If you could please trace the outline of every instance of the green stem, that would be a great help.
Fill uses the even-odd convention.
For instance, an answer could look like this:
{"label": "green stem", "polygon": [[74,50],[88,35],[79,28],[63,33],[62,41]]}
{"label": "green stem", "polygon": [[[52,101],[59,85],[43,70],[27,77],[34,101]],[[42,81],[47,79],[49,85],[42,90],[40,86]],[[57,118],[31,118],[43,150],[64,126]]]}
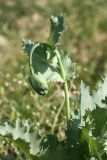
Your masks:
{"label": "green stem", "polygon": [[69,96],[68,85],[66,80],[64,84],[65,96],[65,100],[67,111],[66,109],[67,115],[67,122],[70,118],[70,107]]}
{"label": "green stem", "polygon": [[64,70],[63,65],[62,63],[60,54],[57,49],[55,51],[58,61],[60,67],[61,75],[64,81],[64,85],[65,99],[66,108],[67,122],[70,118],[70,108],[69,95],[68,85],[66,79]]}

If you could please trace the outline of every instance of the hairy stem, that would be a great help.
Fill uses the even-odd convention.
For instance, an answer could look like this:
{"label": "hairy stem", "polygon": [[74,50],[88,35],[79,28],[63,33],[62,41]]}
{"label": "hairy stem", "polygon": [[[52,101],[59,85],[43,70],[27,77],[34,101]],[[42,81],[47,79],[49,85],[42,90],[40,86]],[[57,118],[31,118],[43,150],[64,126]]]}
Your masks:
{"label": "hairy stem", "polygon": [[68,85],[66,79],[64,70],[63,65],[62,63],[60,54],[58,50],[56,49],[55,51],[58,61],[60,67],[61,75],[64,81],[64,85],[65,99],[66,108],[67,122],[70,118],[70,107],[69,96]]}

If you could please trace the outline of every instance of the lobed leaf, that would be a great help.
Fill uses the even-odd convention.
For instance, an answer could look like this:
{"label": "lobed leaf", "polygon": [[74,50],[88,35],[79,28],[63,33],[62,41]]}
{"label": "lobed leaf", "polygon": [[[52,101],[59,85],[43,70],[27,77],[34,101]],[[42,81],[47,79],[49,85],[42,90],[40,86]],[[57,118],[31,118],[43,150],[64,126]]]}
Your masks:
{"label": "lobed leaf", "polygon": [[75,63],[72,63],[72,62],[70,58],[66,52],[65,54],[62,50],[61,53],[61,59],[63,66],[65,74],[65,78],[66,80],[70,80],[70,78],[72,78],[75,74]]}
{"label": "lobed leaf", "polygon": [[95,103],[93,101],[92,97],[89,92],[89,87],[86,87],[82,81],[81,80],[80,92],[81,90],[81,94],[80,109],[80,114],[82,119],[83,115],[84,117],[87,111],[91,111],[92,112],[96,107]]}
{"label": "lobed leaf", "polygon": [[31,51],[31,50],[35,43],[30,40],[27,40],[23,39],[22,42],[22,48],[25,52],[26,53],[29,55]]}
{"label": "lobed leaf", "polygon": [[52,46],[56,45],[54,44],[59,44],[60,43],[59,40],[60,42],[60,37],[64,29],[64,19],[63,14],[58,15],[60,16],[51,16],[50,20],[51,24],[50,33],[49,40],[49,44]]}
{"label": "lobed leaf", "polygon": [[104,103],[104,101],[107,96],[107,76],[104,80],[104,83],[103,81],[102,85],[99,86],[98,90],[93,93],[93,100],[96,105],[102,108],[107,108],[107,103]]}
{"label": "lobed leaf", "polygon": [[90,95],[89,90],[89,88],[85,86],[83,82],[81,82],[81,100],[80,104],[81,116],[83,117],[86,113],[86,111],[91,111],[91,112],[96,109],[96,107],[102,108],[106,108],[107,110],[107,105],[105,99],[107,96],[107,77],[105,77],[104,81],[100,87]]}
{"label": "lobed leaf", "polygon": [[40,145],[43,139],[44,138],[40,136],[39,133],[33,130],[32,129],[32,128],[28,121],[26,121],[23,125],[20,120],[16,120],[16,122],[15,126],[9,125],[11,124],[5,123],[4,125],[0,125],[0,134],[3,136],[10,136],[10,138],[17,142],[18,139],[18,141],[22,140],[21,142],[23,143],[22,146],[26,143],[26,147],[27,145],[26,150],[28,151],[24,151],[29,153],[30,156],[30,154],[35,155],[39,154],[41,149],[40,150]]}
{"label": "lobed leaf", "polygon": [[20,148],[28,157],[29,158],[33,160],[56,160],[60,159],[65,160],[65,159],[69,160],[69,156],[65,151],[63,146],[61,142],[60,143],[55,135],[51,135],[47,134],[47,135],[40,136],[38,132],[33,130],[32,126],[30,125],[28,121],[25,121],[25,123],[23,123],[19,120],[16,120],[16,124],[14,126],[10,124],[7,123],[0,125],[0,135],[4,136],[8,138]]}

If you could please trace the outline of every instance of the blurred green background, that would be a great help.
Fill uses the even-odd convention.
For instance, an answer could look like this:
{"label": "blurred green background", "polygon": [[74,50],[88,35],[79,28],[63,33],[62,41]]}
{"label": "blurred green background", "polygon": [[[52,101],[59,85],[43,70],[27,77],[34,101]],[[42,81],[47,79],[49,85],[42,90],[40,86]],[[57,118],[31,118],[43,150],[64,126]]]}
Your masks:
{"label": "blurred green background", "polygon": [[[54,131],[52,127],[55,120],[55,117],[58,112],[58,110],[63,104],[62,100],[63,98],[63,93],[62,86],[52,86],[48,95],[44,97],[39,96],[32,92],[27,82],[27,76],[28,68],[26,64],[27,63],[27,59],[23,52],[21,47],[22,39],[25,38],[30,39],[34,41],[39,41],[44,42],[47,40],[49,33],[49,19],[50,15],[57,15],[62,12],[65,16],[65,30],[62,39],[62,47],[68,51],[72,61],[76,63],[77,69],[77,77],[73,83],[70,87],[70,96],[74,97],[79,94],[79,85],[81,79],[93,88],[95,88],[96,84],[101,78],[102,76],[106,75],[107,69],[107,0],[0,0],[0,118],[1,122],[8,121],[14,121],[18,117],[21,119],[29,119],[36,128],[40,129],[41,133]],[[19,160],[25,159],[24,156],[20,154],[18,149],[15,148],[12,144],[1,138],[0,149],[0,160],[12,160],[16,159]],[[62,109],[62,114],[58,114],[57,124],[55,124],[54,129],[55,132],[60,138],[63,137],[63,133],[65,117],[65,111],[66,110]]]}

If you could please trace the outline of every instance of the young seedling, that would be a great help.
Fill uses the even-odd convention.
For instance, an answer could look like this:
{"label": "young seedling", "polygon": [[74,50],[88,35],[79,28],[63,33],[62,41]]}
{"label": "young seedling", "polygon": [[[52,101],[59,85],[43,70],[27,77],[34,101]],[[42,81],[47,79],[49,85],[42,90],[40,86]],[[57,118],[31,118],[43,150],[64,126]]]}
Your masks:
{"label": "young seedling", "polygon": [[107,160],[107,77],[104,78],[103,83],[98,89],[90,94],[89,89],[83,82],[81,82],[80,91],[80,96],[76,98],[75,104],[78,108],[76,110],[72,109],[72,106],[70,106],[70,100],[69,95],[68,82],[72,79],[75,74],[75,63],[72,63],[67,53],[65,53],[61,47],[60,43],[60,39],[64,28],[64,18],[62,14],[58,16],[51,16],[50,20],[51,24],[50,29],[50,34],[47,43],[34,42],[27,40],[23,40],[23,49],[28,56],[29,68],[29,74],[28,79],[31,86],[34,91],[41,95],[47,95],[49,90],[48,83],[61,83],[64,87],[65,99],[65,103],[64,107],[66,108],[67,128],[65,131],[65,140],[59,141],[56,135],[46,134],[48,135],[39,135],[38,131],[35,131],[27,120],[24,123],[17,119],[14,126],[10,124],[6,123],[0,125],[0,132],[1,136],[5,136],[12,140],[16,145],[20,149],[25,153],[26,157],[32,160],[60,160],[58,159],[67,160]]}

